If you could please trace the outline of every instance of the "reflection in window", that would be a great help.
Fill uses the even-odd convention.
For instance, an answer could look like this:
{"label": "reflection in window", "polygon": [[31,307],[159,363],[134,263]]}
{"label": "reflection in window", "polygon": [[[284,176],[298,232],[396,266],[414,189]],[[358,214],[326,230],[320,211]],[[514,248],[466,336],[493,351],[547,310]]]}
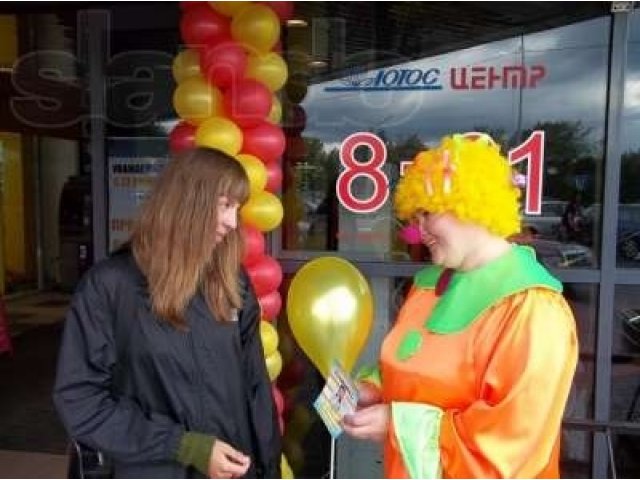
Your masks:
{"label": "reflection in window", "polygon": [[[286,213],[283,244],[285,250],[336,250],[363,254],[371,259],[390,261],[428,261],[425,250],[408,246],[398,239],[399,223],[395,220],[390,198],[382,208],[373,213],[355,214],[343,208],[336,199],[335,181],[342,168],[339,161],[339,147],[346,136],[359,131],[373,132],[383,140],[388,151],[384,170],[392,190],[399,177],[400,162],[411,160],[417,152],[434,144],[444,135],[462,131],[483,131],[490,134],[508,150],[520,145],[535,129],[546,133],[543,203],[542,215],[524,217],[524,241],[534,247],[545,264],[552,268],[597,267],[599,253],[599,233],[597,221],[600,213],[604,127],[610,18],[602,17],[575,24],[416,60],[407,58],[388,68],[344,70],[342,76],[312,84],[301,106],[307,115],[304,132],[305,154],[287,169],[290,181],[284,193]],[[372,190],[372,181],[359,177],[352,185],[353,196],[364,199]],[[404,88],[398,84],[400,71],[421,88]],[[526,161],[518,167],[525,174]]]}
{"label": "reflection in window", "polygon": [[622,143],[622,156],[620,188],[620,198],[618,228],[618,242],[616,248],[619,267],[640,268],[640,180],[640,115],[640,12],[637,8],[631,16],[630,29],[628,43],[623,114],[621,139]]}
{"label": "reflection in window", "polygon": [[640,415],[640,286],[618,285],[616,289],[613,331],[612,357],[611,416],[612,420],[631,421],[639,421]]}
{"label": "reflection in window", "polygon": [[592,455],[593,435],[592,433],[579,430],[574,430],[567,428],[563,428],[561,439],[560,478],[567,478],[571,479],[578,478],[592,478]]}

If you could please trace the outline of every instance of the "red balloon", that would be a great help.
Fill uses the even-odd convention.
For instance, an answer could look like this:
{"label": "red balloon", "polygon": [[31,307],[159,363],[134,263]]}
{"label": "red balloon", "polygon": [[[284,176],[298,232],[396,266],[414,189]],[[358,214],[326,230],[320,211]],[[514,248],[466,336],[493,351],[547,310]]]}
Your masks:
{"label": "red balloon", "polygon": [[272,392],[274,399],[278,416],[281,416],[283,412],[284,408],[284,399],[281,392],[280,391],[275,385],[272,385]]}
{"label": "red balloon", "polygon": [[250,266],[256,263],[265,254],[265,239],[263,233],[257,229],[248,225],[243,225],[242,230],[245,246],[245,250],[243,262],[245,266]]}
{"label": "red balloon", "polygon": [[230,23],[229,19],[213,10],[207,3],[195,2],[197,5],[190,6],[185,9],[180,23],[180,27],[182,38],[187,45],[193,48],[209,45],[214,45],[231,38]]}
{"label": "red balloon", "polygon": [[257,2],[269,6],[279,18],[280,22],[283,23],[293,18],[294,8],[294,2],[290,1],[266,1],[262,2]]}
{"label": "red balloon", "polygon": [[179,3],[180,9],[184,11],[201,4],[201,2],[197,1],[180,1]]}
{"label": "red balloon", "polygon": [[258,296],[258,302],[261,308],[262,316],[271,321],[277,318],[281,310],[282,306],[282,299],[280,294],[277,290],[262,296]]}
{"label": "red balloon", "polygon": [[280,162],[276,162],[270,163],[266,165],[267,175],[267,183],[264,189],[272,193],[276,193],[280,191],[282,187],[283,175],[282,167]]}
{"label": "red balloon", "polygon": [[278,161],[285,149],[285,137],[280,127],[267,122],[263,122],[258,125],[244,130],[242,153],[247,153],[256,156],[267,164]]}
{"label": "red balloon", "polygon": [[296,135],[300,135],[306,126],[306,112],[302,106],[295,104],[287,104],[283,113],[283,128],[287,135],[295,136]]}
{"label": "red balloon", "polygon": [[240,81],[244,76],[248,60],[247,52],[238,42],[227,41],[206,49],[204,49],[201,55],[201,69],[205,77],[213,84],[221,88],[227,87],[233,83]]}
{"label": "red balloon", "polygon": [[169,147],[172,152],[178,152],[191,149],[195,147],[195,138],[196,126],[190,124],[186,122],[182,121],[175,126],[169,135]]}
{"label": "red balloon", "polygon": [[264,121],[269,114],[272,107],[273,97],[269,89],[262,83],[256,80],[250,79],[244,79],[233,83],[224,95],[223,102],[226,114],[241,127],[245,128],[255,126]]}
{"label": "red balloon", "polygon": [[282,282],[283,276],[282,269],[280,265],[276,260],[269,256],[264,255],[256,262],[247,268],[247,272],[256,293],[258,297],[265,295],[271,292],[276,291]]}

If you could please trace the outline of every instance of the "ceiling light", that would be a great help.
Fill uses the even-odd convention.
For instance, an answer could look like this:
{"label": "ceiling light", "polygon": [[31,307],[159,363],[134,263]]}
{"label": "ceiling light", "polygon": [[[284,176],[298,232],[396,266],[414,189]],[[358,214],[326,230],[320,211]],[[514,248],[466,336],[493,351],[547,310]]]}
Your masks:
{"label": "ceiling light", "polygon": [[310,61],[308,65],[312,68],[326,68],[328,65],[327,61],[323,60],[312,60],[314,61]]}
{"label": "ceiling light", "polygon": [[291,19],[286,22],[288,27],[295,28],[300,28],[307,27],[308,25],[307,21],[306,21],[302,19]]}

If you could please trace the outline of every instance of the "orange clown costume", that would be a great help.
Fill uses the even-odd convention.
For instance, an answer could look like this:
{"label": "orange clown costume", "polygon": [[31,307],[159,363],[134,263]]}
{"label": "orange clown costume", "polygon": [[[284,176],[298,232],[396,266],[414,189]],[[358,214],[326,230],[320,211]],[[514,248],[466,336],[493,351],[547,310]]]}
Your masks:
{"label": "orange clown costume", "polygon": [[[365,374],[363,379],[379,386],[383,402],[390,404],[390,422],[384,446],[386,478],[557,478],[561,421],[577,361],[578,347],[573,315],[562,295],[562,285],[537,262],[533,250],[514,244],[508,253],[474,270],[455,271],[432,265],[420,271],[391,331],[383,343],[379,367]],[[491,232],[506,238],[519,230],[519,220],[503,206],[517,200],[519,194],[510,183],[511,171],[491,139],[472,140],[455,136],[445,139],[438,149],[420,154],[400,183],[396,195],[396,208],[401,219],[409,219],[418,210],[433,212],[453,211],[460,219],[485,225]],[[477,175],[492,175],[492,182],[474,179],[474,160]],[[495,209],[487,214],[482,207]]]}

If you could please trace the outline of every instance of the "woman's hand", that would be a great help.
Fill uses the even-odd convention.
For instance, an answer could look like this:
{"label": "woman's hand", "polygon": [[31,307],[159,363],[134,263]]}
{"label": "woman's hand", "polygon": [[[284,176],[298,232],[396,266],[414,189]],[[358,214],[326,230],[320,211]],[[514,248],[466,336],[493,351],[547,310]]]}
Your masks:
{"label": "woman's hand", "polygon": [[373,384],[369,382],[358,382],[357,386],[358,390],[358,407],[365,407],[380,403],[381,403],[382,399],[381,391],[378,387]]}
{"label": "woman's hand", "polygon": [[389,405],[384,403],[377,403],[377,404],[358,409],[354,414],[344,416],[342,420],[342,425],[345,432],[349,435],[355,438],[380,442],[384,441],[387,434],[390,415]]}
{"label": "woman's hand", "polygon": [[237,478],[243,476],[247,471],[250,465],[251,461],[250,457],[240,452],[224,442],[216,439],[213,446],[209,462],[209,478]]}

